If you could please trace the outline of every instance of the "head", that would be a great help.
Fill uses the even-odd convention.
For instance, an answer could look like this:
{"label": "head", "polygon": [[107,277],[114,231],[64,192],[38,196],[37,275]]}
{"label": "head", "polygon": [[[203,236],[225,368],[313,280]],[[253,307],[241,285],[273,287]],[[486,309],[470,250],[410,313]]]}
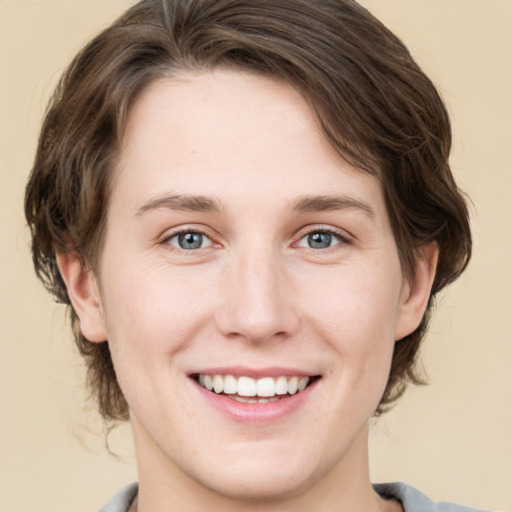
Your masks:
{"label": "head", "polygon": [[[438,251],[437,267],[425,313],[416,328],[395,341],[387,383],[375,413],[380,414],[402,394],[408,382],[420,382],[414,370],[419,347],[426,332],[430,311],[436,293],[459,276],[469,261],[471,242],[466,205],[453,179],[448,163],[451,141],[449,117],[435,88],[414,61],[403,44],[363,8],[350,0],[258,0],[145,0],[133,7],[80,51],[64,75],[51,101],[43,125],[33,171],[27,188],[25,210],[33,238],[33,257],[37,274],[59,302],[71,305],[69,294],[57,263],[58,254],[76,253],[86,271],[99,275],[107,230],[110,202],[116,182],[115,171],[122,159],[127,125],[134,106],[157,83],[217,70],[245,73],[289,86],[307,103],[315,123],[330,151],[359,173],[372,177],[379,182],[404,278],[413,281],[424,247],[435,245]],[[129,408],[116,376],[108,341],[88,340],[81,331],[79,316],[71,306],[70,312],[75,340],[87,364],[89,384],[103,417],[108,420],[127,420]]]}

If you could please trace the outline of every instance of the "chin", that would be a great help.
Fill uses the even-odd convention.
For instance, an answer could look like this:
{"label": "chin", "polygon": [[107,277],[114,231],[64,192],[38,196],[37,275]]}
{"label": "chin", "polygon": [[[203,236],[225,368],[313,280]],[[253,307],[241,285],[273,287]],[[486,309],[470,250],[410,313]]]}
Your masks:
{"label": "chin", "polygon": [[229,499],[255,503],[274,502],[290,499],[301,495],[308,489],[312,488],[336,463],[327,456],[315,461],[315,450],[300,450],[296,443],[285,442],[280,447],[278,443],[264,443],[260,446],[252,446],[250,450],[241,450],[223,457],[214,464],[211,458],[206,464],[212,469],[204,472],[205,466],[195,469],[199,470],[190,476],[213,493],[224,496]]}
{"label": "chin", "polygon": [[203,485],[211,491],[224,496],[229,499],[254,503],[275,502],[293,498],[301,494],[316,480],[312,474],[292,474],[284,469],[282,463],[276,464],[275,458],[273,461],[275,468],[259,475],[254,471],[244,471],[239,473],[221,474],[216,474],[214,478],[203,481]]}

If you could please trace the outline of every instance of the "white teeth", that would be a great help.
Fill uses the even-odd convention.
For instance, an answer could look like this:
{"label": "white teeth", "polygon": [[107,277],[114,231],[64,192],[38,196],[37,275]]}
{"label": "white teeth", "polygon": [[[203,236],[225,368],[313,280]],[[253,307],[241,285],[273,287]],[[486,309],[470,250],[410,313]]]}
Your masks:
{"label": "white teeth", "polygon": [[[277,401],[276,395],[294,394],[304,390],[311,381],[311,377],[289,377],[281,376],[275,379],[271,377],[264,377],[256,380],[250,377],[242,376],[237,379],[232,375],[223,375],[217,374],[213,375],[203,374],[198,375],[198,381],[201,386],[218,394],[223,393],[227,395],[238,395],[238,397],[233,396],[232,398],[244,397],[241,401],[253,403],[265,403]],[[253,400],[245,397],[258,397]]]}
{"label": "white teeth", "polygon": [[298,386],[298,378],[296,377],[292,377],[288,382],[288,393],[290,394],[294,394],[297,392]]}
{"label": "white teeth", "polygon": [[222,376],[220,375],[214,375],[213,380],[213,388],[216,393],[220,393],[223,391],[224,387],[224,380]]}
{"label": "white teeth", "polygon": [[213,388],[213,380],[211,376],[209,375],[204,375],[204,385],[206,388],[207,389],[211,391]]}
{"label": "white teeth", "polygon": [[299,392],[304,390],[309,382],[310,379],[307,377],[303,377],[299,379],[298,386],[298,390]]}
{"label": "white teeth", "polygon": [[229,394],[236,394],[237,392],[237,381],[235,377],[231,375],[227,375],[224,379],[224,393]]}
{"label": "white teeth", "polygon": [[246,397],[236,396],[235,395],[234,400],[244,403],[258,403],[258,399],[253,397]]}
{"label": "white teeth", "polygon": [[249,377],[240,377],[238,380],[237,387],[238,395],[247,397],[256,396],[256,381]]}
{"label": "white teeth", "polygon": [[286,377],[282,376],[276,380],[275,393],[278,395],[283,395],[288,393],[288,385]]}
{"label": "white teeth", "polygon": [[271,397],[275,395],[275,382],[273,378],[269,377],[263,378],[258,380],[256,384],[256,389],[258,397]]}

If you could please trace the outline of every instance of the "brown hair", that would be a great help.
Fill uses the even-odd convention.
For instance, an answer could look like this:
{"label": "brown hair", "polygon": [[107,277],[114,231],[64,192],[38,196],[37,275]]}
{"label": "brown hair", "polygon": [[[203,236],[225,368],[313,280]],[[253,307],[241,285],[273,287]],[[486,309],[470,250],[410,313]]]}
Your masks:
{"label": "brown hair", "polygon": [[[467,264],[472,250],[467,207],[453,179],[448,162],[451,143],[450,123],[447,112],[433,84],[414,62],[403,43],[354,0],[144,0],[128,10],[115,23],[96,37],[77,55],[62,78],[52,98],[42,128],[35,163],[26,191],[25,214],[33,235],[32,250],[36,273],[59,302],[71,305],[56,263],[56,252],[75,250],[93,270],[100,256],[108,204],[110,171],[118,154],[130,105],[147,85],[178,70],[197,70],[219,67],[230,67],[264,74],[291,83],[311,106],[325,135],[337,153],[362,171],[374,174],[381,180],[403,270],[406,276],[413,276],[419,246],[436,240],[440,251],[436,276],[427,312],[417,330],[396,343],[388,384],[376,413],[381,413],[402,394],[408,382],[420,383],[414,371],[418,348],[426,330],[433,297],[439,290],[459,276]],[[109,421],[128,418],[128,407],[117,381],[107,343],[91,343],[81,334],[76,313],[70,308],[71,320],[77,344],[87,363],[89,388],[98,401],[101,415]]]}

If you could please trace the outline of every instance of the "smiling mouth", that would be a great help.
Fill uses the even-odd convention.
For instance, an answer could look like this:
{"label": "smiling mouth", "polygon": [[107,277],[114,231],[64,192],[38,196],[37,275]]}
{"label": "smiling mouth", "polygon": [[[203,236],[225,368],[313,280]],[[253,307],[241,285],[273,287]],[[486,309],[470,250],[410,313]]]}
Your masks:
{"label": "smiling mouth", "polygon": [[256,379],[245,376],[236,377],[232,375],[222,375],[196,374],[191,377],[203,388],[216,394],[225,396],[230,399],[245,403],[267,403],[276,402],[290,397],[303,391],[316,380],[320,378],[319,376],[310,377],[308,376],[292,376],[266,377]]}

